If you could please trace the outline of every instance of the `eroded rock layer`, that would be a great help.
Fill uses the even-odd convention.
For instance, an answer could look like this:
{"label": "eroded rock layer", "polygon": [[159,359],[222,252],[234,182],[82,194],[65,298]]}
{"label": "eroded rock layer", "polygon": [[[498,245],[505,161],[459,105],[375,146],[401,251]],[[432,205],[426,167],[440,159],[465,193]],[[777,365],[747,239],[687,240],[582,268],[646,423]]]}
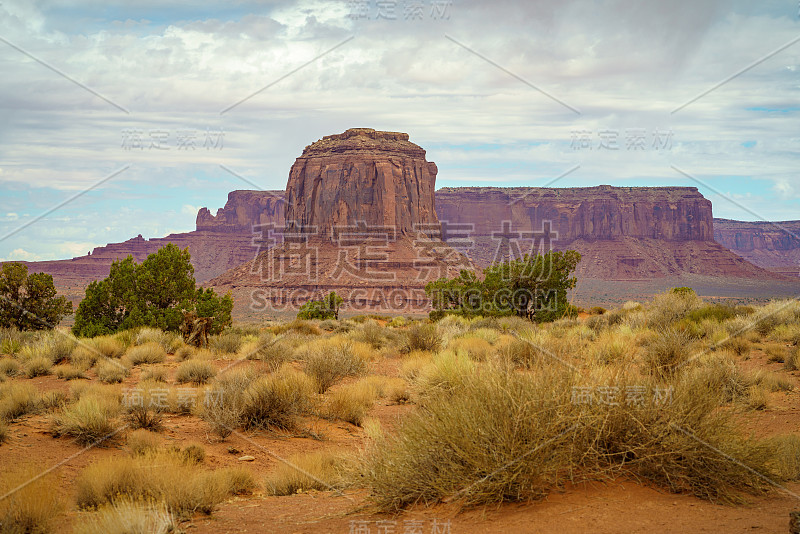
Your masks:
{"label": "eroded rock layer", "polygon": [[714,219],[714,234],[715,240],[750,262],[769,270],[794,276],[798,276],[800,272],[800,221],[768,222],[751,222],[722,219]]}

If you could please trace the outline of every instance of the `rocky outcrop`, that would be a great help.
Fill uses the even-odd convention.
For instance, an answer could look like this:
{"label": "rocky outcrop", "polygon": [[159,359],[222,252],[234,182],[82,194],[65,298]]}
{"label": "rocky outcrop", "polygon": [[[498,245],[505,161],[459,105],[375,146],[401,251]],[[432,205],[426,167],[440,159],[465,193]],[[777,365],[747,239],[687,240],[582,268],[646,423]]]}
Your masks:
{"label": "rocky outcrop", "polygon": [[216,215],[212,215],[208,208],[204,207],[199,210],[196,219],[196,231],[251,234],[253,225],[275,224],[279,227],[283,227],[285,219],[284,209],[285,203],[285,194],[284,190],[261,191],[237,190],[229,193],[225,206],[217,211]]}
{"label": "rocky outcrop", "polygon": [[468,260],[441,240],[434,202],[436,165],[425,160],[425,151],[409,141],[407,134],[360,128],[329,136],[306,147],[290,170],[286,194],[286,223],[283,243],[262,252],[256,259],[227,272],[209,282],[222,290],[235,290],[253,302],[264,301],[272,311],[283,305],[293,306],[335,290],[350,308],[361,306],[382,306],[398,310],[427,305],[424,287],[428,282],[443,276],[453,276],[462,268],[473,268]]}
{"label": "rocky outcrop", "polygon": [[757,265],[776,272],[797,276],[800,272],[800,221],[767,222],[759,221],[755,222],[739,221],[724,219],[714,219],[714,234],[715,240],[745,259]]}
{"label": "rocky outcrop", "polygon": [[425,150],[410,141],[407,133],[375,131],[367,128],[354,128],[340,134],[328,136],[306,147],[291,168],[287,188],[286,209],[287,231],[303,228],[321,236],[333,236],[337,229],[363,224],[369,227],[389,227],[399,236],[413,236],[423,228],[437,223],[434,201],[434,187],[437,171],[436,165],[425,160]]}

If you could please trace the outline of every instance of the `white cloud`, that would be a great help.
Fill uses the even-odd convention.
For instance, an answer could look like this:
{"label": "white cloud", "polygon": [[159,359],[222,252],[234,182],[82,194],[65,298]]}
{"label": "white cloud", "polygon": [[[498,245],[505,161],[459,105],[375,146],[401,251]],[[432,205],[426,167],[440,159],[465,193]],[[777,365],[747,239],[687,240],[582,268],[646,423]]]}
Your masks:
{"label": "white cloud", "polygon": [[44,259],[41,255],[19,248],[13,250],[4,258],[0,261],[38,261]]}

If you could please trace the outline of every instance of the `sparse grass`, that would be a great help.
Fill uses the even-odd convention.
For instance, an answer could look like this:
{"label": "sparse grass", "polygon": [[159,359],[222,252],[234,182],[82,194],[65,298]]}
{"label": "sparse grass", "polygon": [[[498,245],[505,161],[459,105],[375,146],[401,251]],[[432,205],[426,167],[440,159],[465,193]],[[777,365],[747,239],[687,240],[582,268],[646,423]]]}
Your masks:
{"label": "sparse grass", "polygon": [[258,378],[251,383],[245,391],[242,397],[241,422],[244,427],[250,429],[254,428],[292,430],[296,427],[298,416],[309,409],[312,396],[315,389],[315,383],[310,377],[287,366],[275,373]]}
{"label": "sparse grass", "polygon": [[168,509],[165,503],[155,503],[141,500],[119,499],[112,504],[106,504],[98,508],[97,512],[82,518],[74,527],[73,534],[169,534],[179,532],[178,525],[175,519]]}
{"label": "sparse grass", "polygon": [[197,360],[189,360],[180,364],[176,372],[175,379],[177,383],[184,383],[205,384],[217,373],[209,362]]}
{"label": "sparse grass", "polygon": [[127,367],[119,360],[104,360],[97,364],[95,369],[98,379],[103,382],[110,384],[122,382],[129,373]]}
{"label": "sparse grass", "polygon": [[342,478],[341,471],[345,461],[342,453],[335,451],[319,451],[313,453],[291,456],[286,463],[281,463],[266,477],[265,486],[268,495],[283,496],[311,490],[318,490],[322,491],[336,489],[342,485]]}
{"label": "sparse grass", "polygon": [[151,341],[129,349],[126,354],[126,358],[130,363],[131,365],[150,364],[163,363],[166,358],[166,352],[162,346],[158,343]]}
{"label": "sparse grass", "polygon": [[46,356],[34,356],[23,363],[25,374],[28,378],[31,378],[49,375],[53,366],[53,362]]}
{"label": "sparse grass", "polygon": [[427,351],[436,351],[441,347],[442,341],[437,330],[437,326],[430,324],[414,324],[405,331],[401,343],[401,352],[408,353],[416,350]]}
{"label": "sparse grass", "polygon": [[224,500],[235,492],[243,492],[242,487],[253,487],[252,476],[248,485],[247,476],[241,470],[221,469],[214,471],[199,468],[195,463],[187,462],[178,453],[167,451],[142,456],[105,459],[90,465],[80,474],[76,482],[78,508],[89,509],[126,499],[164,501],[171,512],[182,518],[187,518],[198,512],[209,514]]}
{"label": "sparse grass", "polygon": [[83,395],[73,404],[65,406],[61,412],[54,415],[52,422],[52,433],[57,437],[63,435],[73,437],[80,443],[84,445],[94,443],[103,438],[110,437],[113,432],[117,430],[114,419],[120,408],[119,403],[108,397],[92,394]]}
{"label": "sparse grass", "polygon": [[15,381],[8,381],[10,382],[0,383],[0,420],[7,421],[12,421],[24,415],[37,412],[42,407],[41,398],[35,386],[27,383],[23,383]]}
{"label": "sparse grass", "polygon": [[41,469],[33,466],[26,466],[6,471],[0,479],[0,495],[7,495],[0,503],[0,531],[4,534],[45,534],[56,531],[57,519],[64,509],[64,504],[58,494],[57,485],[52,475],[41,476]]}
{"label": "sparse grass", "polygon": [[375,386],[368,381],[363,380],[358,382],[345,385],[329,393],[323,412],[325,417],[342,420],[357,426],[361,426],[368,413],[375,401],[377,394]]}
{"label": "sparse grass", "polygon": [[290,322],[274,326],[271,329],[273,333],[277,335],[290,332],[295,332],[302,335],[309,336],[318,336],[322,334],[322,331],[314,324],[308,321],[296,319]]}
{"label": "sparse grass", "polygon": [[355,354],[354,343],[348,340],[333,339],[321,340],[304,356],[306,373],[316,381],[319,393],[324,393],[330,387],[343,378],[350,376],[358,376],[366,371],[366,361],[361,357]]}

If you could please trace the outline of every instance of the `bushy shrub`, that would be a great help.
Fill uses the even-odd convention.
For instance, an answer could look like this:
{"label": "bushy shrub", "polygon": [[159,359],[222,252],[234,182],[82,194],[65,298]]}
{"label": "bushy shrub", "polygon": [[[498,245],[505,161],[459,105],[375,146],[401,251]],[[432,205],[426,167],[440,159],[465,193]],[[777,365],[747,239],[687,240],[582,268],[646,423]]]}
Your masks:
{"label": "bushy shrub", "polygon": [[234,354],[241,348],[243,341],[240,333],[231,331],[227,331],[223,333],[209,338],[209,347],[214,353],[221,354]]}
{"label": "bushy shrub", "polygon": [[128,369],[119,360],[106,360],[101,362],[97,365],[95,370],[98,378],[102,382],[110,384],[122,382],[129,373]]}
{"label": "bushy shrub", "polygon": [[176,382],[181,383],[185,383],[190,382],[196,384],[205,384],[217,373],[209,362],[196,360],[189,360],[180,364],[177,370],[175,378]]}
{"label": "bushy shrub", "polygon": [[437,331],[437,326],[430,324],[413,324],[404,334],[401,344],[401,352],[408,353],[416,350],[427,351],[436,351],[441,347],[442,341]]}
{"label": "bushy shrub", "polygon": [[42,407],[41,398],[35,386],[30,384],[13,381],[0,383],[0,420],[8,421],[12,421],[27,414],[34,413]]}
{"label": "bushy shrub", "polygon": [[290,430],[296,428],[298,416],[309,409],[311,400],[315,387],[314,381],[306,375],[289,367],[285,367],[275,373],[258,378],[252,382],[242,396],[241,420],[244,427],[250,429],[254,428]]}
{"label": "bushy shrub", "polygon": [[54,415],[52,423],[52,432],[55,437],[65,435],[75,438],[80,444],[87,445],[112,437],[113,433],[118,430],[115,425],[115,417],[119,412],[119,403],[107,397],[89,394],[81,397],[73,404],[65,406],[61,412]]}
{"label": "bushy shrub", "polygon": [[645,364],[649,372],[660,377],[670,377],[685,364],[689,361],[691,354],[691,339],[683,332],[676,329],[669,328],[660,331],[655,339],[647,346],[645,354]]}
{"label": "bushy shrub", "polygon": [[357,426],[361,426],[369,411],[372,407],[375,401],[377,392],[372,384],[366,381],[360,381],[355,383],[342,386],[329,394],[324,410],[324,415],[329,418],[342,420]]}
{"label": "bushy shrub", "polygon": [[138,346],[133,347],[129,349],[126,355],[126,359],[133,365],[148,364],[163,363],[166,358],[166,352],[162,346],[159,343],[150,341]]}
{"label": "bushy shrub", "polygon": [[356,376],[365,372],[367,367],[364,359],[355,353],[353,341],[345,340],[330,339],[317,343],[313,349],[304,356],[304,366],[306,373],[316,381],[319,393],[323,393],[334,384],[343,378],[350,376]]}

